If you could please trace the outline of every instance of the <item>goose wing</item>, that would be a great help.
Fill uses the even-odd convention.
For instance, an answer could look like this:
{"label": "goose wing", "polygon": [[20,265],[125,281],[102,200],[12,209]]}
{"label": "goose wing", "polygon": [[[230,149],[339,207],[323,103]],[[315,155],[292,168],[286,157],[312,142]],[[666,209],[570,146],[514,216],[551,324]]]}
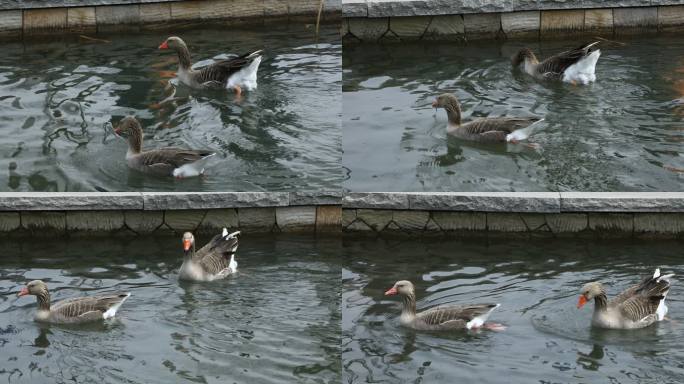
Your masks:
{"label": "goose wing", "polygon": [[558,77],[562,75],[568,67],[576,63],[593,52],[592,48],[600,42],[596,41],[582,45],[582,46],[557,54],[548,58],[539,64],[537,71],[547,77]]}
{"label": "goose wing", "polygon": [[196,252],[195,259],[207,273],[213,274],[217,274],[229,267],[229,262],[236,251],[238,246],[238,238],[239,232],[229,233],[225,228],[222,234],[214,236],[210,242]]}
{"label": "goose wing", "polygon": [[639,284],[628,289],[613,300],[611,304],[617,307],[624,318],[634,321],[639,321],[650,315],[655,315],[661,302],[667,294],[670,288],[670,283],[668,277],[672,275],[662,276],[658,273],[652,277],[647,278]]}
{"label": "goose wing", "polygon": [[142,165],[147,166],[164,167],[169,169],[169,172],[183,165],[193,163],[213,154],[214,153],[206,150],[192,150],[172,148],[166,148],[164,149],[153,150],[144,152],[139,155],[140,161]]}
{"label": "goose wing", "polygon": [[449,324],[454,325],[460,325],[464,326],[469,322],[477,317],[485,315],[498,305],[495,304],[474,304],[476,305],[456,306],[441,306],[433,308],[417,314],[418,319],[428,325],[432,326],[436,326]]}
{"label": "goose wing", "polygon": [[194,77],[198,83],[207,85],[214,87],[224,86],[229,77],[250,64],[255,58],[259,56],[262,51],[260,50],[253,52],[247,53],[243,55],[224,60],[220,60],[213,63],[196,71]]}
{"label": "goose wing", "polygon": [[63,300],[52,305],[51,312],[65,319],[72,319],[86,317],[93,317],[101,319],[105,313],[113,307],[120,305],[130,295],[127,293],[117,293],[112,295],[90,296]]}
{"label": "goose wing", "polygon": [[541,119],[537,118],[517,117],[501,117],[499,118],[488,118],[475,120],[462,125],[462,127],[468,134],[480,136],[483,141],[506,141],[506,136],[514,131],[525,128]]}

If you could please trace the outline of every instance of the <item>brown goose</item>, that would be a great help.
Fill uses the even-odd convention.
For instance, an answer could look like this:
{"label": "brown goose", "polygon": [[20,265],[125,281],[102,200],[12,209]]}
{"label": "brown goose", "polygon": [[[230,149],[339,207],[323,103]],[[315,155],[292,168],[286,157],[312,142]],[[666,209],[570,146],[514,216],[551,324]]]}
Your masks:
{"label": "brown goose", "polygon": [[448,305],[435,307],[416,314],[416,302],[414,285],[409,281],[403,280],[395,283],[394,286],[385,292],[385,296],[396,295],[400,295],[402,299],[402,310],[400,321],[402,325],[418,330],[432,330],[473,329],[485,328],[495,330],[501,330],[506,328],[501,325],[493,323],[485,323],[491,312],[499,306],[499,304],[480,304],[460,306]]}
{"label": "brown goose", "polygon": [[122,119],[114,131],[117,136],[127,139],[129,148],[126,154],[126,160],[129,167],[138,171],[145,173],[163,176],[173,176],[177,178],[182,178],[202,175],[204,172],[204,167],[208,159],[216,154],[205,150],[195,150],[172,148],[166,148],[142,151],[143,141],[143,134],[141,126],[135,117],[129,116]]}
{"label": "brown goose", "polygon": [[183,237],[184,259],[179,272],[179,276],[181,280],[210,281],[226,277],[237,272],[237,263],[235,260],[235,253],[238,247],[238,237],[240,231],[229,233],[225,227],[221,234],[215,236],[212,240],[199,250],[195,252],[195,240],[193,235],[189,232],[184,233]]}
{"label": "brown goose", "polygon": [[256,51],[232,58],[224,60],[217,61],[209,65],[197,70],[191,68],[192,64],[189,51],[186,44],[181,38],[173,36],[166,39],[158,48],[161,49],[172,49],[176,51],[178,55],[179,61],[178,77],[181,82],[190,87],[201,89],[224,89],[222,88],[234,89],[239,96],[243,87],[249,90],[257,88],[257,72],[262,58],[261,54],[262,50]]}
{"label": "brown goose", "polygon": [[516,54],[511,59],[513,67],[517,68],[521,67],[528,74],[540,79],[553,79],[576,84],[587,84],[596,80],[595,69],[596,64],[601,54],[600,49],[594,49],[599,41],[589,43],[568,51],[562,52],[543,61],[539,62],[532,50],[528,48],[523,48]]}
{"label": "brown goose", "polygon": [[669,278],[674,274],[660,275],[660,269],[656,269],[652,277],[647,277],[640,283],[629,288],[610,301],[607,300],[607,295],[601,283],[593,282],[585,284],[582,288],[577,307],[581,308],[589,301],[594,300],[595,307],[591,325],[602,328],[625,329],[643,328],[664,319],[667,313],[668,309],[665,303],[665,298],[670,288]]}
{"label": "brown goose", "polygon": [[536,117],[511,117],[483,118],[464,123],[461,122],[461,111],[460,104],[455,95],[446,93],[439,96],[433,101],[432,107],[445,109],[448,117],[447,132],[450,135],[465,140],[480,142],[507,142],[516,143],[529,137],[533,129],[533,125],[544,120]]}
{"label": "brown goose", "polygon": [[90,322],[97,321],[114,317],[118,309],[130,295],[130,293],[117,293],[109,295],[88,296],[63,300],[51,305],[49,292],[46,284],[40,280],[35,280],[28,283],[17,295],[19,297],[29,295],[35,295],[38,303],[38,310],[35,316],[35,321],[63,324],[69,324]]}

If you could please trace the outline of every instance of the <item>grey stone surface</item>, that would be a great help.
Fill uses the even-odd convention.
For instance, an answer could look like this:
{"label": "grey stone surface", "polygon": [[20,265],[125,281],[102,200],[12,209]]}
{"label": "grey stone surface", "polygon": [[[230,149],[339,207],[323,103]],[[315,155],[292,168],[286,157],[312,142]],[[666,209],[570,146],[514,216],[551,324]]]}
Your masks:
{"label": "grey stone surface", "polygon": [[131,211],[123,211],[125,224],[128,228],[137,233],[149,233],[154,231],[162,225],[164,221],[164,212],[160,211],[129,210]]}
{"label": "grey stone surface", "polygon": [[373,229],[366,224],[361,220],[354,220],[350,225],[345,228],[346,231],[372,231]]}
{"label": "grey stone surface", "polygon": [[463,17],[462,15],[440,15],[436,16],[433,16],[430,23],[426,29],[423,39],[433,39],[456,40],[463,39],[465,35],[465,27]]}
{"label": "grey stone surface", "polygon": [[393,215],[393,211],[389,210],[367,209],[357,209],[357,220],[361,220],[375,231],[380,231],[384,229],[392,220]]}
{"label": "grey stone surface", "polygon": [[389,27],[387,18],[372,19],[368,18],[349,18],[347,20],[349,32],[353,35],[363,39],[364,40],[376,41],[382,37],[387,32]]}
{"label": "grey stone surface", "polygon": [[52,0],[48,1],[42,0],[3,0],[0,4],[0,9],[20,9],[45,8],[91,6],[111,5],[134,4],[182,1],[184,0]]}
{"label": "grey stone surface", "polygon": [[540,27],[540,31],[542,36],[554,35],[555,34],[567,35],[569,33],[573,33],[580,34],[584,29],[584,21],[585,13],[583,9],[571,9],[567,10],[550,10],[541,12]]}
{"label": "grey stone surface", "polygon": [[598,192],[560,192],[561,211],[566,212],[684,212],[684,193],[680,192],[626,192],[622,193]]}
{"label": "grey stone surface", "polygon": [[615,213],[590,213],[588,216],[589,229],[600,232],[609,232],[613,231],[622,232],[632,232],[634,228],[634,218],[633,214]]}
{"label": "grey stone surface", "polygon": [[613,10],[613,21],[616,32],[627,29],[640,29],[645,28],[650,29],[658,26],[658,7],[645,7],[643,8],[622,8]]}
{"label": "grey stone surface", "polygon": [[213,209],[207,210],[203,220],[199,226],[198,230],[213,230],[225,228],[233,230],[239,228],[239,223],[237,210],[232,208],[228,208],[226,209]]}
{"label": "grey stone surface", "polygon": [[422,37],[431,21],[431,17],[425,16],[420,16],[416,17],[407,18],[397,17],[390,18],[390,30],[403,40],[414,40]]}
{"label": "grey stone surface", "polygon": [[527,227],[520,214],[512,213],[487,213],[487,228],[489,231],[502,232],[527,232]]}
{"label": "grey stone surface", "polygon": [[640,213],[634,215],[634,231],[638,233],[672,234],[684,234],[684,213],[660,213],[656,214],[650,213]]}
{"label": "grey stone surface", "polygon": [[613,30],[613,9],[585,9],[584,30]]}
{"label": "grey stone surface", "polygon": [[342,12],[345,17],[385,17],[460,14],[493,13],[520,11],[601,8],[636,7],[664,5],[684,4],[683,0],[584,0],[580,1],[574,0],[514,0],[498,1],[476,0],[462,0],[458,1],[450,0],[343,0],[342,5]]}
{"label": "grey stone surface", "polygon": [[5,11],[0,11],[0,36],[21,36],[23,23],[23,14],[21,10],[7,10]]}
{"label": "grey stone surface", "polygon": [[[483,231],[487,229],[487,218],[485,213],[477,212],[441,212],[437,211],[431,213],[432,221],[440,228],[445,231]],[[426,229],[430,229],[429,224]]]}
{"label": "grey stone surface", "polygon": [[540,11],[525,11],[523,12],[519,12],[505,13],[501,14],[501,28],[507,37],[527,37],[539,35],[540,23]]}
{"label": "grey stone surface", "polygon": [[501,30],[501,16],[497,13],[483,13],[481,14],[465,14],[464,17],[465,33],[468,38],[494,38]]}
{"label": "grey stone surface", "polygon": [[356,214],[357,210],[355,209],[343,209],[342,212],[342,227],[346,227],[356,220]]}
{"label": "grey stone surface", "polygon": [[546,214],[546,222],[550,230],[554,233],[571,233],[585,231],[588,227],[588,218],[587,214],[581,213],[562,213],[558,214]]}
{"label": "grey stone surface", "polygon": [[684,5],[678,5],[676,6],[662,6],[658,8],[658,19],[659,29],[662,31],[681,31],[684,27]]}
{"label": "grey stone surface", "polygon": [[275,208],[239,208],[238,210],[239,228],[249,231],[256,231],[263,232],[272,230],[276,222],[276,217]]}
{"label": "grey stone surface", "polygon": [[70,211],[66,213],[66,227],[67,231],[86,231],[105,232],[114,231],[120,229],[124,226],[124,215],[122,211]]}
{"label": "grey stone surface", "polygon": [[22,227],[35,233],[41,233],[42,231],[53,232],[55,231],[62,232],[66,230],[66,216],[65,212],[21,212],[21,219]]}
{"label": "grey stone surface", "polygon": [[548,192],[516,193],[502,192],[498,193],[476,192],[471,193],[449,192],[442,193],[407,193],[411,209],[426,210],[478,211],[485,212],[536,212],[547,213],[560,211],[560,199],[558,193]]}
{"label": "grey stone surface", "polygon": [[316,231],[337,232],[341,231],[342,219],[342,209],[340,205],[336,206],[327,205],[323,206],[316,206]]}
{"label": "grey stone surface", "polygon": [[276,208],[276,222],[281,231],[288,232],[310,231],[315,227],[316,221],[316,206],[296,206],[294,207],[280,207]]}
{"label": "grey stone surface", "polygon": [[0,232],[9,232],[18,229],[21,225],[20,214],[17,212],[0,212]]}
{"label": "grey stone surface", "polygon": [[289,192],[289,206],[307,205],[341,205],[343,194],[341,190],[335,191],[304,192]]}
{"label": "grey stone surface", "polygon": [[238,208],[247,207],[268,207],[287,206],[289,201],[289,194],[286,192],[228,192],[204,193],[200,192],[194,193],[166,193],[144,192],[142,194],[144,201],[144,210],[188,209]]}
{"label": "grey stone surface", "polygon": [[400,228],[406,230],[423,230],[427,223],[430,218],[430,213],[427,211],[393,211],[393,222]]}
{"label": "grey stone surface", "polygon": [[134,5],[100,6],[96,7],[96,19],[98,26],[98,30],[109,30],[113,31],[122,30],[130,30],[133,26],[137,26],[140,21],[140,6],[136,4]]}
{"label": "grey stone surface", "polygon": [[21,193],[9,192],[0,193],[0,211],[50,211],[57,210],[61,211],[72,210],[88,210],[143,209],[143,202],[141,193],[118,193],[114,192],[110,193],[86,192],[73,193],[67,192],[23,192]]}
{"label": "grey stone surface", "polygon": [[197,228],[203,220],[207,212],[204,210],[169,210],[164,212],[164,220],[165,224],[176,232],[193,231]]}
{"label": "grey stone surface", "polygon": [[383,192],[371,192],[367,193],[351,192],[345,195],[342,201],[342,206],[345,208],[362,208],[385,209],[409,209],[409,198],[407,193]]}
{"label": "grey stone surface", "polygon": [[529,231],[549,231],[549,228],[546,222],[545,218],[545,214],[531,213],[518,214],[521,219],[526,226]]}

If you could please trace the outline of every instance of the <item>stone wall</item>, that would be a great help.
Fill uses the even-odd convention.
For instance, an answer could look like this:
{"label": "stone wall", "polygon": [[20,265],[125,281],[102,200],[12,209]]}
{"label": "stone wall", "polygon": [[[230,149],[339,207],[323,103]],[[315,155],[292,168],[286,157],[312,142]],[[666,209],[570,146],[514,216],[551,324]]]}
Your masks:
{"label": "stone wall", "polygon": [[[40,1],[36,0],[22,1],[13,0],[0,2],[0,38],[12,38],[61,33],[135,32],[145,30],[175,29],[212,22],[219,22],[223,24],[259,24],[269,20],[303,22],[315,23],[320,4],[320,0],[188,0],[184,1],[176,0],[169,1],[159,0],[90,0],[80,1],[72,0]],[[323,20],[338,20],[341,10],[341,0],[324,0]]]}
{"label": "stone wall", "polygon": [[386,233],[418,235],[434,233],[457,233],[467,235],[495,234],[522,235],[612,237],[645,237],[684,238],[684,193],[349,193],[343,200],[342,227],[347,232]]}
{"label": "stone wall", "polygon": [[597,35],[608,36],[637,33],[684,32],[684,0],[586,0],[582,1],[560,0],[527,0],[493,1],[465,0],[461,1],[433,0],[344,0],[342,5],[343,19],[342,34],[346,42],[375,41],[385,42],[423,40],[461,40],[507,38],[549,38],[572,35]]}
{"label": "stone wall", "polygon": [[248,192],[228,192],[224,193],[0,193],[0,235],[22,236],[99,235],[126,235],[176,233],[190,231],[215,233],[223,228],[253,232],[339,232],[341,228],[341,192],[322,193]]}

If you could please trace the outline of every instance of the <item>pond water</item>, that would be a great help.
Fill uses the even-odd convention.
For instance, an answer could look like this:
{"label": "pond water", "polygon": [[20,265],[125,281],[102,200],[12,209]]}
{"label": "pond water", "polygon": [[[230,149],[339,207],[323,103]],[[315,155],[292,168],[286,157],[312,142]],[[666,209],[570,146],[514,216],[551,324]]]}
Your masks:
{"label": "pond water", "polygon": [[[345,46],[343,61],[343,163],[350,175],[344,187],[355,191],[684,191],[684,37],[665,37],[621,41],[623,45],[604,43],[596,69],[597,81],[589,86],[574,86],[557,82],[541,82],[511,69],[510,58],[520,47],[529,46],[541,59],[579,45],[582,41],[504,42],[474,42],[466,45],[450,42],[392,44],[384,45],[365,44]],[[538,148],[506,144],[475,145],[446,138],[446,112],[431,108],[432,99],[444,92],[454,93],[461,100],[465,119],[490,116],[545,116],[530,139]]]}
{"label": "pond water", "polygon": [[[194,63],[204,65],[233,53],[241,53],[262,48],[266,51],[258,73],[258,88],[237,100],[233,93],[216,91],[192,91],[175,80],[176,54],[156,49],[168,36],[168,32],[154,32],[131,35],[97,35],[103,42],[73,38],[63,40],[0,44],[3,53],[0,62],[0,191],[255,191],[260,190],[275,191],[339,189],[342,177],[340,120],[341,112],[341,47],[337,25],[323,25],[317,42],[311,28],[294,24],[255,29],[208,28],[181,31],[180,35],[188,44]],[[218,155],[208,163],[205,178],[180,180],[154,178],[129,171],[124,160],[127,143],[114,137],[104,124],[134,113],[142,123],[146,148],[170,146],[214,150]]]}
{"label": "pond water", "polygon": [[[183,257],[179,238],[150,238],[23,242],[2,240],[3,256],[0,281],[0,381],[11,383],[97,383],[340,383],[340,242],[338,237],[286,236],[265,236],[243,235],[237,255],[239,275],[210,283],[178,283],[177,274]],[[33,296],[17,298],[16,293],[25,283],[34,279],[44,279],[51,291],[53,300],[115,290],[128,291],[132,294],[113,319],[102,324],[71,326],[42,325],[31,320],[37,306]],[[197,235],[198,242],[206,241],[210,236]]]}
{"label": "pond water", "polygon": [[[684,347],[680,340],[684,335],[684,284],[675,276],[668,300],[670,321],[665,321],[648,328],[632,331],[600,330],[589,327],[594,304],[576,310],[579,290],[584,283],[597,280],[603,282],[610,297],[651,274],[657,265],[665,272],[683,276],[684,264],[681,258],[682,242],[645,242],[565,240],[516,241],[512,240],[451,240],[435,238],[419,240],[345,239],[342,304],[342,332],[343,382],[348,383],[503,383],[681,383],[684,379]],[[395,297],[386,297],[382,294],[400,279],[412,280],[416,286],[419,309],[443,303],[497,302],[502,304],[490,317],[490,321],[502,323],[509,328],[501,332],[488,331],[416,332],[399,325],[400,301]]]}

